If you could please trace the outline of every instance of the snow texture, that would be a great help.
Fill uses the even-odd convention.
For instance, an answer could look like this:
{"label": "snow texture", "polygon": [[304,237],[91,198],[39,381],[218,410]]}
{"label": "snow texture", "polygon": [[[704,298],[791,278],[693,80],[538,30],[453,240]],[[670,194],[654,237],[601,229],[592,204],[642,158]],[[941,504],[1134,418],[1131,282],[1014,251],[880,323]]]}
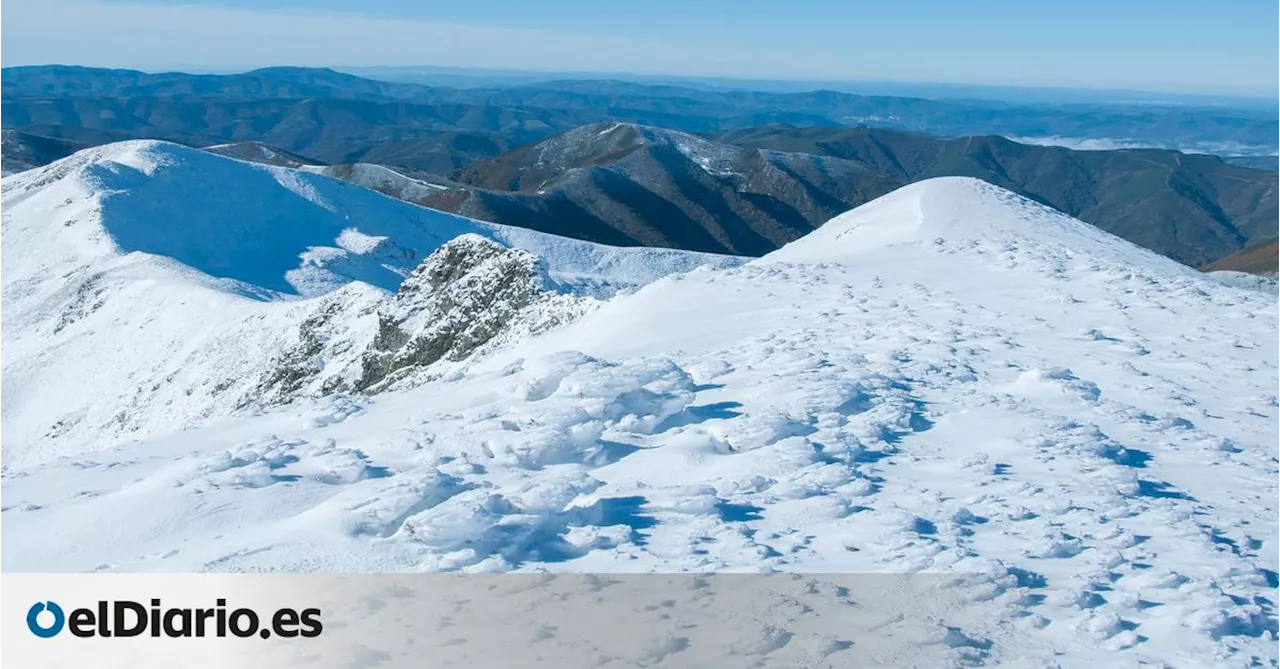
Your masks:
{"label": "snow texture", "polygon": [[[658,277],[703,265],[733,266],[742,259],[678,251],[609,247],[471,220],[403,203],[362,188],[301,171],[251,164],[168,143],[138,140],[91,149],[3,181],[3,307],[5,464],[155,435],[186,428],[303,394],[313,396],[355,387],[363,350],[372,343],[387,310],[430,309],[438,317],[451,311],[450,305],[407,304],[391,295],[420,264],[447,241],[463,238],[489,241],[537,259],[539,296],[491,322],[486,341],[473,341],[466,349],[488,348],[578,315],[598,297],[631,290]],[[474,307],[461,306],[451,318],[474,318]],[[458,277],[485,285],[484,275]],[[462,362],[456,347],[448,361]],[[507,280],[498,273],[488,283]]]}
{"label": "snow texture", "polygon": [[[251,199],[203,169],[171,177],[174,148],[146,143],[113,147],[7,181],[4,228],[5,448],[3,567],[20,571],[432,571],[969,573],[1007,613],[989,622],[976,664],[1024,666],[1277,666],[1277,298],[1273,292],[1225,284],[1000,189],[965,177],[921,181],[854,210],[769,256],[744,264],[672,274],[596,306],[572,322],[489,352],[472,364],[402,391],[329,395],[215,420],[176,411],[181,391],[261,363],[250,351],[276,345],[280,309],[314,314],[318,301],[262,302],[262,295],[315,294],[349,276],[392,290],[410,266],[393,261],[402,248],[432,249],[449,236],[471,231],[540,257],[553,272],[601,274],[596,247],[508,231],[403,206],[398,216],[434,232],[392,232],[388,201],[293,171],[256,168],[276,197],[254,196],[257,217],[212,216],[206,208]],[[73,431],[108,397],[145,391],[139,380],[160,385],[120,418],[149,426],[146,441],[111,444]],[[327,249],[295,268],[263,256],[256,243],[314,234],[310,246]],[[366,284],[346,283],[333,300],[380,307]],[[164,211],[147,185],[148,180],[179,189],[187,203]],[[59,411],[76,438],[41,437]],[[279,214],[283,201],[310,203],[305,214]],[[334,241],[349,226],[365,235],[343,246]],[[131,217],[112,215],[117,197]]]}

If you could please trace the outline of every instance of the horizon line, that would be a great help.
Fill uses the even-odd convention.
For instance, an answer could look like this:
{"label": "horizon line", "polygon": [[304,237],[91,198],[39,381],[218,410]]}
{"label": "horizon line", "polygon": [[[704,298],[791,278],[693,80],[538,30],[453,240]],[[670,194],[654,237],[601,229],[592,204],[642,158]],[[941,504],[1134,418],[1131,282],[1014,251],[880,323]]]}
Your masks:
{"label": "horizon line", "polygon": [[[508,76],[544,77],[561,76],[581,80],[606,80],[627,82],[627,78],[668,80],[667,85],[680,80],[696,83],[739,82],[747,84],[815,85],[808,92],[831,90],[830,85],[876,85],[998,90],[1033,92],[1038,91],[1066,93],[1123,94],[1163,96],[1173,98],[1197,98],[1272,103],[1280,108],[1280,88],[1272,92],[1253,92],[1195,91],[1124,87],[1088,87],[1059,84],[1010,84],[955,81],[880,79],[826,79],[801,76],[793,78],[756,78],[738,75],[708,75],[685,73],[651,73],[631,71],[561,70],[451,66],[422,64],[410,65],[299,65],[289,64],[214,66],[187,64],[159,67],[113,66],[47,62],[0,66],[0,70],[28,67],[73,67],[91,69],[136,71],[148,74],[230,75],[247,74],[260,70],[283,68],[307,70],[327,70],[371,80],[434,86],[418,82],[379,79],[357,72],[375,70],[433,70],[442,75],[475,73],[476,78]],[[1132,101],[1132,103],[1159,104],[1155,101]],[[920,97],[913,95],[888,95],[892,97]]]}

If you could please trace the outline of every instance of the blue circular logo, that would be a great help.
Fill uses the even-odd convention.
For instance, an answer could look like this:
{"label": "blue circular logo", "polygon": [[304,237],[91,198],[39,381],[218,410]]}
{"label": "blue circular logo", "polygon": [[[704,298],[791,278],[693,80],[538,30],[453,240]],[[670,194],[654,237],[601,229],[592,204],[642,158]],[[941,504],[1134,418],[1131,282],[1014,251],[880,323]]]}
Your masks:
{"label": "blue circular logo", "polygon": [[[26,620],[28,627],[33,634],[41,638],[49,638],[58,634],[63,628],[65,621],[65,615],[60,606],[50,600],[49,602],[37,602],[30,607]],[[53,617],[52,624],[45,626],[40,623],[39,615],[47,610]]]}

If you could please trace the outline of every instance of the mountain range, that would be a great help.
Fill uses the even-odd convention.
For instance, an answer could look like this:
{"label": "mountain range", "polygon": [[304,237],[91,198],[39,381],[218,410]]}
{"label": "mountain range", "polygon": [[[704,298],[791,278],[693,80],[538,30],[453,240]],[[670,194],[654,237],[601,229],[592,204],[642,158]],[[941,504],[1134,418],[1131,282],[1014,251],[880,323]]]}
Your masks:
{"label": "mountain range", "polygon": [[1203,150],[1230,155],[1275,155],[1280,140],[1275,109],[1109,104],[1016,105],[1004,102],[855,95],[826,90],[786,93],[655,85],[605,80],[570,80],[492,88],[451,88],[399,82],[383,82],[317,68],[271,68],[231,75],[149,74],[135,71],[59,66],[5,67],[0,92],[4,101],[4,127],[43,133],[54,125],[82,135],[119,132],[196,144],[255,139],[322,159],[337,125],[352,141],[424,136],[430,132],[486,132],[522,143],[592,122],[628,122],[701,133],[780,123],[805,126],[875,126],[947,136],[994,134],[1016,137],[1117,140],[1167,148]]}
{"label": "mountain range", "polygon": [[885,130],[770,127],[725,133],[712,139],[632,124],[600,124],[579,128],[442,176],[357,165],[326,167],[323,172],[409,201],[482,219],[613,244],[664,246],[722,253],[762,255],[808,233],[835,215],[909,183],[938,176],[973,176],[1012,190],[1194,267],[1207,264],[1254,243],[1276,237],[1277,175],[1230,165],[1215,157],[1156,150],[1075,151],[1057,147],[1022,145],[996,136],[949,140]]}
{"label": "mountain range", "polygon": [[942,139],[870,129],[762,128],[720,134],[717,139],[741,146],[814,153],[853,160],[904,184],[937,176],[971,176],[1017,192],[1129,240],[1196,267],[1255,242],[1275,237],[1277,230],[1277,180],[1274,175],[1226,164],[1215,156],[1144,149],[1101,151],[1074,151],[1060,147],[1027,145],[992,136]]}
{"label": "mountain range", "polygon": [[607,124],[582,127],[452,173],[450,180],[421,175],[415,180],[396,179],[386,172],[351,166],[325,168],[325,172],[410,201],[475,217],[613,244],[660,246],[742,255],[762,255],[802,235],[846,208],[848,202],[863,202],[892,189],[893,183],[861,165],[807,154],[784,154],[717,144],[692,135],[630,124]]}
{"label": "mountain range", "polygon": [[1275,156],[1225,156],[1224,160],[1233,164],[1251,168],[1276,172],[1280,170],[1280,159]]}
{"label": "mountain range", "polygon": [[483,138],[494,134],[490,151],[470,149],[476,157],[490,157],[513,143],[524,143],[601,118],[598,114],[556,110],[529,110],[465,104],[432,105],[341,99],[192,100],[157,98],[90,98],[68,97],[51,99],[6,99],[2,101],[4,127],[91,144],[139,138],[163,139],[198,146],[240,141],[259,141],[327,162],[337,161],[375,142],[382,150],[406,155],[414,166],[431,168],[441,163],[438,151],[428,151],[425,157],[416,154],[424,147],[423,139],[448,143],[441,135],[481,133]]}
{"label": "mountain range", "polygon": [[323,69],[272,68],[235,75],[148,74],[134,71],[52,66],[5,69],[3,84],[6,174],[42,164],[82,147],[137,137],[172,140],[238,158],[320,171],[412,202],[475,218],[608,244],[680,248],[715,253],[762,255],[804,235],[837,214],[907,184],[937,176],[973,176],[1004,187],[1192,266],[1203,266],[1276,238],[1277,175],[1241,166],[1274,161],[1274,156],[1214,156],[1155,149],[1081,151],[1045,144],[1021,144],[997,135],[940,137],[892,128],[1066,136],[1119,123],[1179,141],[1275,145],[1276,123],[1264,108],[1219,109],[1037,105],[862,96],[826,91],[775,93],[592,80],[554,81],[498,88],[455,89],[367,79]]}

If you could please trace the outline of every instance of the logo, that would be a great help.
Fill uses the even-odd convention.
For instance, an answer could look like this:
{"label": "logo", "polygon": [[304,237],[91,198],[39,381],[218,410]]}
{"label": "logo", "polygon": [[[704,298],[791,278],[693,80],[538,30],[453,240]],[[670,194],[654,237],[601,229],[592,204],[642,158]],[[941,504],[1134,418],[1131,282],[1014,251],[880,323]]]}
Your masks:
{"label": "logo", "polygon": [[65,626],[74,637],[124,638],[141,636],[179,638],[228,637],[256,637],[267,639],[273,636],[288,638],[299,637],[310,638],[319,636],[323,629],[318,608],[297,609],[282,608],[261,617],[255,610],[244,608],[228,609],[226,599],[219,598],[212,608],[193,608],[163,607],[160,599],[151,599],[149,607],[139,602],[126,600],[98,601],[95,608],[75,608],[67,615],[59,605],[51,601],[34,603],[28,611],[26,621],[30,631],[39,638],[50,638],[58,635]]}
{"label": "logo", "polygon": [[[65,625],[65,614],[59,605],[53,602],[48,602],[37,602],[30,607],[26,618],[27,626],[34,635],[41,638],[50,638],[58,634]],[[52,622],[47,626],[40,623],[41,613],[51,614]]]}

